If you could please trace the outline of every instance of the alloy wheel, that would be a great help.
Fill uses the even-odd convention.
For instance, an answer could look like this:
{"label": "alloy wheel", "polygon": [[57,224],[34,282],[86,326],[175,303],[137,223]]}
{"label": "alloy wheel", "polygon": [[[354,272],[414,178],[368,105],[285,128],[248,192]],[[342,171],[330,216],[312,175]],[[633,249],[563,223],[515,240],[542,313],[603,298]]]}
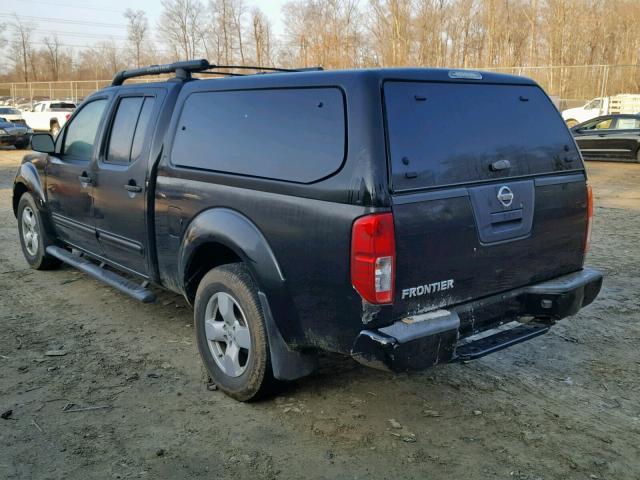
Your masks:
{"label": "alloy wheel", "polygon": [[245,314],[236,300],[226,292],[217,292],[209,299],[205,312],[205,333],[209,349],[217,365],[223,373],[231,377],[238,377],[246,371],[251,354],[251,338]]}
{"label": "alloy wheel", "polygon": [[39,248],[39,235],[37,221],[35,214],[31,207],[27,206],[23,209],[22,216],[22,234],[25,247],[30,256],[36,256]]}

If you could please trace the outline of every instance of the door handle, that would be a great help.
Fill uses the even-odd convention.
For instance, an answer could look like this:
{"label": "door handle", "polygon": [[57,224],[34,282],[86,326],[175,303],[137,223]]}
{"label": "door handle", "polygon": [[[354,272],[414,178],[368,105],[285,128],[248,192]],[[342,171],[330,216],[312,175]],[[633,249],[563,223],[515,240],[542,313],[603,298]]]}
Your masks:
{"label": "door handle", "polygon": [[124,187],[128,192],[134,193],[138,193],[142,192],[142,187],[140,186],[128,184],[125,184]]}
{"label": "door handle", "polygon": [[490,169],[492,171],[497,171],[510,169],[511,165],[509,160],[499,160],[492,163],[491,162]]}

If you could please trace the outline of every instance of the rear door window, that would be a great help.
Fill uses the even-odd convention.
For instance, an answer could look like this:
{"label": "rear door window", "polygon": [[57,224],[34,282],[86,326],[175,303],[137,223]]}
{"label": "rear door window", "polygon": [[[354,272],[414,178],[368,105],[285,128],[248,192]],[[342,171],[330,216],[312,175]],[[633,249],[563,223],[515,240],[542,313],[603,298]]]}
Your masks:
{"label": "rear door window", "polygon": [[136,126],[141,109],[144,97],[125,97],[120,100],[111,131],[106,159],[107,163],[128,164],[130,160],[130,153]]}
{"label": "rear door window", "polygon": [[[523,85],[502,85],[387,81],[384,86],[384,94],[392,184],[394,191],[402,191],[537,174],[548,173],[582,167],[570,133],[552,103],[539,87]],[[491,165],[500,160],[508,160],[511,168],[493,172]]]}
{"label": "rear door window", "polygon": [[619,117],[616,122],[615,127],[616,130],[631,130],[640,129],[640,118],[626,117]]}
{"label": "rear door window", "polygon": [[298,89],[280,89],[192,93],[185,101],[179,120],[172,151],[172,161],[175,165],[192,168],[302,183],[310,183],[331,175],[341,167],[345,156],[346,140],[344,100],[341,91],[336,88],[302,88]]}
{"label": "rear door window", "polygon": [[153,119],[152,114],[155,103],[155,98],[151,97],[145,97],[145,99],[138,120],[131,150],[130,159],[131,163],[135,162],[142,154],[145,140],[150,131],[151,124]]}
{"label": "rear door window", "polygon": [[105,162],[124,165],[135,162],[141,154],[143,144],[150,122],[154,101],[153,97],[124,97],[119,102],[110,135]]}

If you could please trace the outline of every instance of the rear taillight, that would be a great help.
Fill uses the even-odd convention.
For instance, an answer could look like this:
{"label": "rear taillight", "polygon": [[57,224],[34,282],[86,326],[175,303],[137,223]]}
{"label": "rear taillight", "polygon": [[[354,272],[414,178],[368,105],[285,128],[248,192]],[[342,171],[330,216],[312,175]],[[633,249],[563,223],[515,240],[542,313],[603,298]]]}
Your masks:
{"label": "rear taillight", "polygon": [[388,304],[393,302],[393,297],[395,277],[395,236],[393,218],[392,213],[383,213],[370,215],[359,218],[354,222],[352,232],[351,257],[351,278],[353,286],[363,299],[372,304]]}
{"label": "rear taillight", "polygon": [[591,185],[587,184],[587,224],[585,236],[584,247],[584,251],[585,255],[588,252],[590,245],[592,229],[594,210],[593,193]]}

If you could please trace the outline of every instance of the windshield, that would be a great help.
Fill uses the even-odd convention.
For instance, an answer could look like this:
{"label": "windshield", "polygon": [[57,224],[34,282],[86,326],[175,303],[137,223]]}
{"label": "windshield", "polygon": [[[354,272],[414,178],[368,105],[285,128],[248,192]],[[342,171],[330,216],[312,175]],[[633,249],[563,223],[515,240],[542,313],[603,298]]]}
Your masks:
{"label": "windshield", "polygon": [[584,108],[587,109],[592,109],[599,108],[601,107],[602,101],[601,99],[596,99],[591,102],[587,104]]}
{"label": "windshield", "polygon": [[20,114],[20,111],[16,109],[12,108],[0,108],[0,116],[1,114],[10,115],[16,115]]}

